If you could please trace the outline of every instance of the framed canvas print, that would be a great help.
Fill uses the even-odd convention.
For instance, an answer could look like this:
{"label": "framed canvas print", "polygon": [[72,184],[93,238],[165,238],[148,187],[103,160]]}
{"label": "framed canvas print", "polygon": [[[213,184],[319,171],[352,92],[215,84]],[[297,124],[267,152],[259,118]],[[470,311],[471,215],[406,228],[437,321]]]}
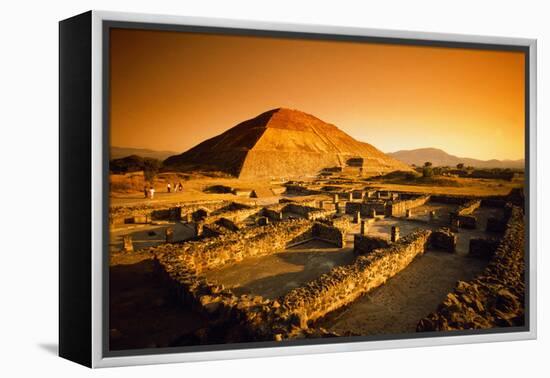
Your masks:
{"label": "framed canvas print", "polygon": [[111,366],[528,339],[536,338],[536,107],[536,40],[443,34],[91,11],[60,22],[60,356],[91,367]]}

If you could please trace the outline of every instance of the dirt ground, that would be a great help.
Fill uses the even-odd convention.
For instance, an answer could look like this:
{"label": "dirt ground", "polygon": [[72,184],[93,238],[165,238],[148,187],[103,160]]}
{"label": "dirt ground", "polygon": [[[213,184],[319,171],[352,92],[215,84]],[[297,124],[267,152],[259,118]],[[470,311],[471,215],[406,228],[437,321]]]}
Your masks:
{"label": "dirt ground", "polygon": [[467,257],[463,255],[444,252],[430,251],[416,259],[405,269],[382,286],[361,297],[348,306],[333,312],[318,321],[316,325],[324,328],[330,331],[342,333],[349,331],[363,335],[414,333],[419,320],[435,309],[438,305],[453,288],[458,280],[471,280],[485,268],[486,262]]}
{"label": "dirt ground", "polygon": [[[146,199],[142,191],[143,180],[125,190],[118,189],[110,192],[111,206],[118,206],[142,204],[157,204],[167,202],[178,202],[208,200],[235,200],[263,205],[276,202],[282,196],[274,193],[270,196],[263,195],[259,198],[251,198],[245,195],[241,196],[230,193],[217,193],[209,192],[207,188],[217,185],[223,185],[230,188],[251,190],[256,189],[262,193],[269,193],[271,189],[281,190],[284,180],[244,180],[236,178],[224,177],[189,176],[187,180],[181,180],[184,188],[183,192],[167,192],[166,183],[174,181],[172,177],[175,173],[165,173],[158,178],[155,185],[156,192],[154,199]],[[512,188],[523,186],[523,181],[513,181],[461,178],[453,178],[461,186],[433,186],[392,184],[381,181],[367,181],[362,182],[362,178],[354,177],[347,177],[354,180],[354,183],[343,184],[343,187],[370,187],[388,190],[423,193],[440,194],[485,196],[494,195],[507,195]],[[136,173],[127,176],[121,175],[111,175],[111,181],[123,182],[135,179]],[[304,178],[304,181],[312,181],[314,178]]]}
{"label": "dirt ground", "polygon": [[195,233],[193,228],[186,224],[178,222],[155,222],[158,224],[125,224],[121,225],[115,229],[110,229],[109,250],[116,253],[122,249],[123,237],[131,234],[134,250],[138,250],[158,245],[166,242],[165,233],[167,228],[171,228],[174,232],[173,237],[173,241],[182,241],[194,237]]}
{"label": "dirt ground", "polygon": [[459,186],[435,186],[413,185],[407,185],[387,183],[382,181],[374,181],[370,183],[370,186],[378,188],[382,190],[396,191],[400,191],[431,194],[454,195],[479,196],[504,195],[508,194],[512,188],[520,187],[524,186],[522,181],[512,181],[483,179],[461,178],[453,178]]}
{"label": "dirt ground", "polygon": [[267,256],[250,258],[236,264],[223,267],[219,269],[205,272],[207,279],[220,283],[231,289],[236,295],[249,294],[260,295],[266,298],[274,298],[284,295],[293,289],[313,280],[337,266],[349,264],[354,261],[353,248],[337,248],[330,244],[321,241],[313,240],[291,248],[279,253]]}

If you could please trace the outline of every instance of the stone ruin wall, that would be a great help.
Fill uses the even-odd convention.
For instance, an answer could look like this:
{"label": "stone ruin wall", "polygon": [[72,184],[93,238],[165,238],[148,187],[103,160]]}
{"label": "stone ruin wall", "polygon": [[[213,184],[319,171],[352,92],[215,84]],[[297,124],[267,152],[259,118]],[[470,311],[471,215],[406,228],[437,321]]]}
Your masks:
{"label": "stone ruin wall", "polygon": [[248,257],[256,257],[282,251],[290,244],[296,244],[313,238],[313,223],[308,220],[291,220],[275,224],[244,229],[237,232],[233,232],[199,241],[191,241],[182,245],[175,244],[156,247],[155,253],[166,252],[176,253],[186,266],[198,272],[208,269],[218,268],[226,264],[239,262]]}
{"label": "stone ruin wall", "polygon": [[312,233],[314,238],[333,244],[339,248],[343,248],[345,244],[345,238],[346,232],[339,228],[321,223],[316,222],[313,227]]}
{"label": "stone ruin wall", "polygon": [[216,222],[221,219],[226,219],[236,224],[242,222],[246,219],[254,215],[258,215],[262,211],[262,207],[246,207],[246,208],[235,210],[226,211],[215,214],[213,214],[205,219],[205,223],[207,224],[211,223]]}
{"label": "stone ruin wall", "polygon": [[231,202],[225,201],[201,201],[193,203],[183,203],[161,204],[150,205],[150,204],[131,206],[118,206],[110,208],[109,220],[111,225],[130,223],[147,223],[153,220],[164,220],[177,218],[182,213],[193,212],[203,208],[214,211],[226,206]]}
{"label": "stone ruin wall", "polygon": [[456,214],[457,215],[459,216],[470,215],[481,206],[481,200],[471,200],[463,204],[457,209]]}
{"label": "stone ruin wall", "polygon": [[367,202],[369,203],[364,202],[360,203],[361,202],[347,202],[345,206],[345,213],[351,215],[355,216],[359,211],[362,217],[370,216],[370,212],[373,208],[378,215],[385,214],[385,205],[384,201],[379,201],[377,202]]}
{"label": "stone ruin wall", "polygon": [[293,204],[295,203],[289,203],[280,211],[287,212],[291,212],[305,217],[306,219],[311,220],[323,219],[329,217],[337,212],[333,210],[320,209],[315,207],[303,205]]}
{"label": "stone ruin wall", "polygon": [[468,282],[459,281],[455,288],[438,307],[436,311],[430,314],[418,323],[417,331],[440,331],[489,328],[498,327],[521,326],[525,324],[524,312],[525,298],[525,235],[524,216],[521,208],[513,206],[504,236],[485,270],[473,280]]}
{"label": "stone ruin wall", "polygon": [[405,215],[407,210],[409,210],[423,205],[430,201],[431,195],[425,195],[417,198],[405,200],[395,201],[391,203],[386,205],[386,215],[389,216],[399,217]]}
{"label": "stone ruin wall", "polygon": [[430,201],[430,195],[424,195],[415,198],[403,200],[370,199],[366,198],[364,202],[347,202],[345,212],[354,215],[360,212],[362,216],[369,216],[372,209],[374,209],[378,215],[392,216],[397,217],[404,216],[408,210],[421,206]]}
{"label": "stone ruin wall", "polygon": [[373,236],[356,234],[354,237],[354,254],[359,255],[365,255],[377,249],[383,248],[387,248],[391,244],[388,238],[385,238]]}
{"label": "stone ruin wall", "polygon": [[481,205],[481,200],[470,200],[458,207],[456,211],[450,213],[450,222],[458,221],[458,225],[462,228],[475,229],[477,226],[477,221],[476,216],[472,215]]}
{"label": "stone ruin wall", "polygon": [[352,228],[351,223],[349,217],[345,216],[339,216],[341,217],[333,218],[329,221],[331,225],[345,232],[347,232]]}

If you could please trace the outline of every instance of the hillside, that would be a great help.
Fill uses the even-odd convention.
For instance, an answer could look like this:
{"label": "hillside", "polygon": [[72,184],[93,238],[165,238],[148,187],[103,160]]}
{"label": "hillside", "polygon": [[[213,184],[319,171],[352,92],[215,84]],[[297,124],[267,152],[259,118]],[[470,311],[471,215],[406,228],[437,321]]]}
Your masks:
{"label": "hillside", "polygon": [[345,167],[351,164],[365,173],[380,173],[398,170],[411,170],[407,165],[385,154],[371,145],[354,139],[333,125],[324,122],[313,116],[297,110],[278,108],[261,114],[254,118],[243,122],[217,136],[207,140],[179,155],[169,157],[164,163],[166,168],[175,170],[206,169],[220,170],[242,178],[267,177],[288,177],[314,175],[329,167]]}
{"label": "hillside", "polygon": [[453,167],[462,162],[465,166],[472,166],[478,168],[508,168],[523,169],[525,164],[523,159],[519,160],[481,160],[463,157],[458,157],[447,153],[441,149],[431,148],[420,148],[422,149],[407,150],[403,150],[387,154],[408,164],[413,164],[420,166],[426,162],[430,162],[435,166],[449,166]]}
{"label": "hillside", "polygon": [[122,147],[112,146],[110,150],[110,159],[118,159],[135,155],[146,158],[152,158],[160,160],[163,160],[172,155],[177,153],[170,151],[158,151],[149,149],[135,148]]}

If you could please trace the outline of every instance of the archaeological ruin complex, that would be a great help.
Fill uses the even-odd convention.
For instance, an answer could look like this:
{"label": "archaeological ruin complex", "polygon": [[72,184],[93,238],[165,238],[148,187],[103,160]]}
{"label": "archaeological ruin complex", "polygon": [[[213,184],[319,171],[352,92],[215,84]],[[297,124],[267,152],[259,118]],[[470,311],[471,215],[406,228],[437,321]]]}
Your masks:
{"label": "archaeological ruin complex", "polygon": [[[524,324],[524,217],[522,207],[509,196],[475,197],[427,194],[384,190],[326,179],[306,182],[286,182],[286,191],[270,204],[258,204],[253,201],[222,200],[112,207],[110,220],[112,231],[128,225],[168,225],[154,243],[140,245],[128,232],[119,232],[119,243],[111,246],[114,252],[140,250],[153,256],[157,271],[178,301],[205,317],[218,329],[239,329],[222,337],[227,342],[276,340],[283,341],[298,338],[386,334],[391,320],[391,330],[403,333],[486,328],[497,326],[518,326]],[[403,285],[445,278],[444,293],[419,295],[417,312],[408,314],[406,321],[392,320],[360,313],[375,305],[365,300],[370,295],[390,298],[389,306],[400,306],[393,291],[401,278]],[[211,343],[220,338],[203,331],[198,339],[202,343]],[[415,288],[405,287],[408,296],[415,300]],[[441,267],[441,277],[431,276]],[[447,277],[444,269],[453,269]],[[417,278],[417,270],[425,276]],[[174,232],[176,226],[183,230]]]}

